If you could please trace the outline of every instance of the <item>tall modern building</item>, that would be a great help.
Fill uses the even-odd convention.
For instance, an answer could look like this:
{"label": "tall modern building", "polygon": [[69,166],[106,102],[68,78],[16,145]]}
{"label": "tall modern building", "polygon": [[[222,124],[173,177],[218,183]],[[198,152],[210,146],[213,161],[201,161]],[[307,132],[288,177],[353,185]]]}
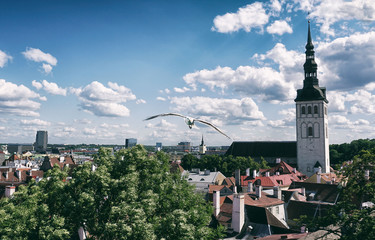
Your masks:
{"label": "tall modern building", "polygon": [[319,82],[317,76],[317,66],[314,55],[314,47],[312,43],[310,28],[310,24],[309,22],[307,41],[305,55],[306,53],[306,58],[304,66],[304,75],[303,88],[298,90],[297,91],[297,96],[295,100],[296,104],[296,123],[297,145],[297,158],[298,170],[309,176],[315,173],[320,166],[322,173],[330,173],[329,145],[328,130],[328,116],[327,107],[328,101],[326,97],[326,88],[319,86]]}
{"label": "tall modern building", "polygon": [[47,148],[48,140],[48,132],[46,131],[37,131],[36,138],[35,147],[35,151],[40,152],[46,152]]}
{"label": "tall modern building", "polygon": [[137,139],[133,138],[128,138],[130,139],[125,139],[125,148],[130,148],[136,145],[137,143]]}

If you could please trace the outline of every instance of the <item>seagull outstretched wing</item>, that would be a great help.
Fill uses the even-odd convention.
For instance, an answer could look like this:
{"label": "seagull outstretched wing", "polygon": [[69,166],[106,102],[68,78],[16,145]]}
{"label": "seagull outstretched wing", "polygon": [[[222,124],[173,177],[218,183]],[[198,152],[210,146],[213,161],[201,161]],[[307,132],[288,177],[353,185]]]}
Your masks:
{"label": "seagull outstretched wing", "polygon": [[149,117],[145,119],[144,118],[144,122],[146,120],[150,120],[158,117],[169,116],[176,116],[184,118],[188,118],[186,116],[176,113],[163,113],[165,114],[160,114]]}
{"label": "seagull outstretched wing", "polygon": [[210,126],[220,133],[225,136],[229,139],[232,139],[227,135],[221,130],[217,127],[211,123],[203,120],[197,119],[193,119],[197,122],[199,122]]}

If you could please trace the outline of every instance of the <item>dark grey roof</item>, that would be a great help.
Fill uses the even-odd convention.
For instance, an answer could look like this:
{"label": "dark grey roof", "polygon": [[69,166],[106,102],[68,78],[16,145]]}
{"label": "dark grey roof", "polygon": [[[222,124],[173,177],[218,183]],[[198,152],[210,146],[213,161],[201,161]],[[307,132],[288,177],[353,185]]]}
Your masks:
{"label": "dark grey roof", "polygon": [[319,100],[323,100],[328,103],[328,101],[326,98],[326,88],[324,87],[320,87],[316,85],[312,86],[305,87],[302,89],[298,89],[297,92],[297,96],[295,100],[295,102],[306,101]]}
{"label": "dark grey roof", "polygon": [[249,157],[292,157],[297,158],[297,146],[295,141],[285,141],[281,142],[281,141],[277,142],[269,141],[265,142],[235,141],[231,145],[227,151],[226,155]]}

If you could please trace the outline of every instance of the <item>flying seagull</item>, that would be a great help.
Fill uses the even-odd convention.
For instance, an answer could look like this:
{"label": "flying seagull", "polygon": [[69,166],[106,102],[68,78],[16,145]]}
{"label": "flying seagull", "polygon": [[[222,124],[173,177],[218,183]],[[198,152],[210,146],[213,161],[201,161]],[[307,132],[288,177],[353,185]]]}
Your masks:
{"label": "flying seagull", "polygon": [[155,119],[153,118],[168,116],[176,116],[181,117],[185,119],[185,122],[189,127],[191,130],[195,123],[195,122],[199,122],[207,125],[210,126],[220,133],[227,137],[228,139],[232,139],[217,127],[211,123],[203,120],[190,117],[182,115],[183,114],[173,113],[163,113],[165,114],[161,114],[155,115],[145,119],[145,121],[148,120]]}

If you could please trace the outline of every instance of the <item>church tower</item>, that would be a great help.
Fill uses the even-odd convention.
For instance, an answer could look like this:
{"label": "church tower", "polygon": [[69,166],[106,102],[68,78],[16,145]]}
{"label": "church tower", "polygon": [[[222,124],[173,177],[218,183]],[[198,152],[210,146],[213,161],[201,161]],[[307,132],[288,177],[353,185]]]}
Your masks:
{"label": "church tower", "polygon": [[329,173],[330,169],[329,150],[328,125],[327,105],[328,101],[326,97],[326,88],[322,87],[319,87],[319,81],[317,77],[317,65],[314,56],[314,47],[312,43],[310,28],[310,21],[308,24],[308,34],[305,55],[306,53],[306,60],[304,66],[304,75],[303,88],[297,90],[297,96],[295,100],[296,104],[296,122],[297,144],[297,156],[298,170],[309,176],[313,175],[315,172],[314,168],[317,169],[321,167],[321,173]]}

